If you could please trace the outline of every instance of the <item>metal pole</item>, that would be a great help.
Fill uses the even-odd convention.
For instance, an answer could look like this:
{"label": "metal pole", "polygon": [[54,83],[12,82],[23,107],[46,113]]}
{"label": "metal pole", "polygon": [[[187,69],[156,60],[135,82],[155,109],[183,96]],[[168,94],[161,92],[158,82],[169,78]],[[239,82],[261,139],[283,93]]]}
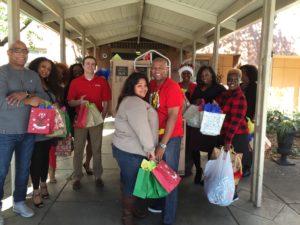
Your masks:
{"label": "metal pole", "polygon": [[193,50],[192,59],[192,63],[195,67],[196,59],[196,43],[197,43],[194,39],[193,44],[193,48],[192,52]]}
{"label": "metal pole", "polygon": [[267,98],[269,93],[269,89],[271,77],[272,55],[271,57],[272,47],[273,31],[273,27],[275,8],[275,1],[271,0],[265,0],[263,6],[262,32],[261,34],[260,57],[258,71],[259,71],[258,82],[257,97],[256,101],[258,104],[256,108],[255,130],[254,145],[254,157],[253,174],[251,192],[251,199],[256,207],[261,207],[262,201],[263,178],[264,162],[265,136],[266,132],[266,128]]}
{"label": "metal pole", "polygon": [[82,58],[84,58],[86,53],[85,38],[86,40],[85,32],[83,32],[82,35],[82,49],[81,47]]}
{"label": "metal pole", "polygon": [[96,47],[97,48],[95,44],[94,47],[93,55],[96,59],[96,49],[97,51]]}
{"label": "metal pole", "polygon": [[183,48],[181,46],[180,51],[180,64],[184,63],[183,62]]}
{"label": "metal pole", "polygon": [[218,74],[218,65],[219,51],[218,53],[219,47],[220,31],[220,24],[216,24],[215,29],[214,40],[213,57],[213,66],[212,66],[216,74],[217,72]]}
{"label": "metal pole", "polygon": [[[8,21],[8,25],[9,29],[8,30],[8,44],[9,46],[15,42],[15,41],[20,39],[20,27],[19,23],[20,19],[20,0],[9,0],[7,1]],[[15,187],[15,170],[16,172],[15,165],[15,154],[13,154],[11,162],[11,168],[10,166],[11,174],[11,190],[13,194]]]}

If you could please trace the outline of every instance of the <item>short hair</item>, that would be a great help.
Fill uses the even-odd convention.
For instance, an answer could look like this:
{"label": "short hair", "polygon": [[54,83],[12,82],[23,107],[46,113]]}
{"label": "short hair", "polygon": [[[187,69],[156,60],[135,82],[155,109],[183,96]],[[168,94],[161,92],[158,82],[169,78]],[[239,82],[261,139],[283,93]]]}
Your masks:
{"label": "short hair", "polygon": [[86,56],[83,58],[82,64],[84,65],[85,61],[85,60],[89,59],[93,59],[95,62],[96,63],[97,63],[96,58],[90,55]]}
{"label": "short hair", "polygon": [[202,85],[203,83],[202,78],[201,80],[201,75],[204,70],[208,70],[211,73],[212,77],[212,84],[216,84],[218,83],[217,80],[217,76],[215,72],[212,67],[207,65],[202,65],[204,66],[201,66],[197,73],[196,80],[197,85]]}
{"label": "short hair", "polygon": [[250,83],[255,83],[257,81],[258,77],[258,70],[256,66],[248,64],[246,64],[240,67],[240,69],[241,71],[245,73],[245,74],[248,78]]}
{"label": "short hair", "polygon": [[233,68],[229,70],[227,74],[227,77],[230,75],[236,74],[239,78],[240,80],[242,76],[242,73],[240,69],[236,68]]}

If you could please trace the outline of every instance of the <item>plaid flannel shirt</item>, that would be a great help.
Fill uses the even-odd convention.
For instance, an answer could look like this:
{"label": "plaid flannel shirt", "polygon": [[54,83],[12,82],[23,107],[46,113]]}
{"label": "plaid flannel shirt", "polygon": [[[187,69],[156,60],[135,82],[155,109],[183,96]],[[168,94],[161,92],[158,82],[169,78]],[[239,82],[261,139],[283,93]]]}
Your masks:
{"label": "plaid flannel shirt", "polygon": [[245,119],[245,117],[247,110],[247,102],[245,97],[243,93],[240,88],[235,89],[231,91],[231,90],[226,91],[222,93],[216,99],[222,110],[225,115],[226,113],[226,115],[222,129],[221,134],[225,136],[224,141],[227,144],[232,144],[232,141],[236,133],[237,134],[241,134],[248,133],[248,128],[247,123]]}

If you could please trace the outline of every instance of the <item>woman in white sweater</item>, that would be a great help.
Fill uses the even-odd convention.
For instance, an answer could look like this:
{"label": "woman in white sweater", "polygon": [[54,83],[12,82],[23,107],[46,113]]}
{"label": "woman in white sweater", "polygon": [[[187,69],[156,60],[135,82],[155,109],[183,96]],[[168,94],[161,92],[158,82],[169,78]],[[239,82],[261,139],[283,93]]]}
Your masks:
{"label": "woman in white sweater", "polygon": [[155,159],[154,151],[158,141],[158,117],[156,111],[147,101],[149,87],[149,83],[147,77],[140,73],[132,73],[126,80],[118,100],[117,111],[115,119],[115,132],[113,138],[113,143],[112,147],[114,159],[116,159],[121,171],[120,176],[122,199],[122,221],[123,225],[135,224],[133,220],[133,216],[138,216],[135,212],[135,205],[136,199],[133,195],[133,192],[138,171],[141,163],[144,158]]}

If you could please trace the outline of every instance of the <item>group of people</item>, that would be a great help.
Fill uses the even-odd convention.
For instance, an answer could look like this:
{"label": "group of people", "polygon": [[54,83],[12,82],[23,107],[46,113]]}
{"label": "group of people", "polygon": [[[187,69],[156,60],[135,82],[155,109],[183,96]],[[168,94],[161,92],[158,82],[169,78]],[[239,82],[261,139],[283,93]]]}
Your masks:
{"label": "group of people", "polygon": [[[157,161],[164,160],[174,171],[178,170],[181,140],[183,134],[183,110],[184,102],[188,100],[192,104],[199,105],[204,102],[218,104],[226,115],[223,127],[220,136],[210,136],[201,134],[199,129],[186,126],[186,176],[192,175],[193,163],[196,168],[195,183],[202,183],[202,176],[203,172],[200,162],[200,151],[207,151],[209,159],[213,148],[222,144],[227,152],[232,146],[236,152],[244,153],[243,163],[249,171],[251,164],[251,154],[248,147],[248,130],[245,116],[254,121],[257,70],[254,66],[246,65],[238,69],[230,69],[227,75],[228,90],[218,82],[216,74],[210,66],[202,66],[197,74],[196,83],[190,82],[194,72],[192,65],[186,64],[180,67],[179,72],[183,82],[177,83],[169,77],[168,63],[164,58],[158,57],[152,61],[150,72],[153,79],[149,81],[146,75],[136,72],[129,75],[125,82],[117,103],[115,121],[115,130],[112,143],[112,153],[120,168],[120,182],[122,205],[122,224],[127,225],[135,224],[134,217],[143,217],[144,213],[137,206],[137,199],[133,194],[136,179],[142,160],[146,158]],[[56,162],[55,157],[55,139],[40,135],[27,134],[27,127],[31,107],[35,107],[46,101],[50,102],[57,107],[65,106],[73,122],[82,104],[89,102],[94,103],[104,119],[108,110],[108,103],[111,99],[111,90],[105,78],[95,76],[96,60],[93,56],[85,56],[82,64],[74,64],[69,69],[62,63],[54,63],[49,59],[42,57],[33,60],[25,69],[28,53],[26,45],[20,41],[16,41],[8,49],[9,64],[0,67],[0,199],[2,199],[4,183],[14,151],[16,158],[16,172],[13,210],[24,217],[30,217],[34,215],[33,210],[24,204],[29,174],[33,185],[33,202],[36,207],[43,207],[43,199],[49,198],[46,181],[49,170],[50,182],[56,182],[55,175]],[[103,170],[101,160],[101,151],[103,123],[97,126],[86,128],[73,128],[72,133],[74,140],[74,154],[73,161],[74,173],[72,186],[75,191],[81,188],[82,166],[88,175],[94,175],[96,187],[102,188],[105,184],[101,178]],[[155,201],[147,208],[152,212],[161,212],[163,224],[175,224],[178,195],[178,189],[176,188],[166,197]],[[86,147],[86,160],[83,164],[83,152]],[[88,166],[93,156],[93,170]],[[0,225],[5,224],[0,212]]]}
{"label": "group of people", "polygon": [[[44,206],[43,199],[49,199],[49,194],[46,181],[49,173],[50,182],[56,182],[55,174],[56,162],[55,147],[59,139],[40,134],[29,134],[27,130],[31,107],[37,107],[42,104],[49,103],[55,108],[65,108],[71,119],[72,125],[81,104],[90,102],[95,104],[104,119],[107,114],[108,103],[111,99],[111,91],[107,81],[103,77],[95,76],[96,60],[93,56],[84,57],[82,64],[75,64],[68,68],[64,63],[56,63],[45,57],[39,57],[30,62],[27,69],[25,65],[27,61],[29,52],[27,46],[19,40],[11,44],[7,52],[9,63],[0,67],[0,121],[1,125],[0,132],[0,197],[2,201],[4,194],[4,184],[8,172],[13,153],[15,153],[15,187],[13,191],[13,211],[24,217],[32,217],[34,212],[25,202],[28,181],[30,176],[33,187],[32,201],[38,209]],[[73,189],[77,191],[80,187],[80,182],[83,167],[88,175],[95,175],[95,185],[101,188],[104,184],[101,178],[102,170],[101,156],[102,134],[103,124],[89,128],[71,128],[74,141],[74,155],[73,159],[74,176]],[[83,153],[87,141],[88,143],[86,160],[83,164]],[[2,204],[1,200],[0,205],[0,225],[5,224],[1,212]],[[90,167],[90,161],[93,156],[93,171]]]}

